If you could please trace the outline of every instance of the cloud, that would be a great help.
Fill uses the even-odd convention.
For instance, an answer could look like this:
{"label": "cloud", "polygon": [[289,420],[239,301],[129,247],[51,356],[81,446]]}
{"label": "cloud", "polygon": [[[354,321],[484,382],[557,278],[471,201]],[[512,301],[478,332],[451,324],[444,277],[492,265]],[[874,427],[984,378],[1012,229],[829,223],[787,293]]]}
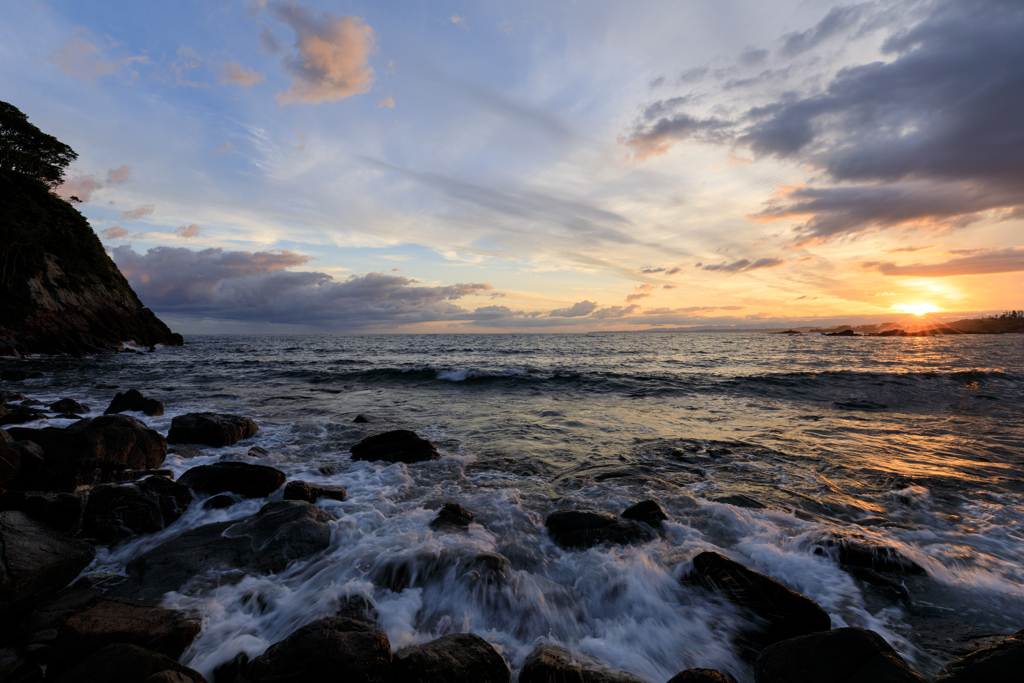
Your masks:
{"label": "cloud", "polygon": [[663,289],[666,290],[670,290],[678,288],[678,285],[663,285]]}
{"label": "cloud", "polygon": [[123,165],[117,168],[109,170],[107,174],[107,182],[111,184],[119,184],[128,180],[131,173],[131,166],[127,165]]}
{"label": "cloud", "polygon": [[393,97],[389,96],[379,101],[377,107],[380,108],[384,107],[394,109],[395,103]]}
{"label": "cloud", "polygon": [[595,311],[592,317],[596,319],[614,319],[623,318],[633,314],[640,310],[640,306],[636,304],[631,304],[627,306],[612,306]]}
{"label": "cloud", "polygon": [[261,29],[258,38],[258,44],[260,49],[264,52],[270,54],[278,54],[281,50],[280,45],[270,29],[266,24],[261,24]]}
{"label": "cloud", "polygon": [[120,226],[113,226],[113,227],[102,230],[100,234],[104,239],[111,240],[124,238],[132,233]]}
{"label": "cloud", "polygon": [[625,301],[630,302],[641,300],[648,297],[652,296],[651,294],[644,292],[627,295],[625,298]]}
{"label": "cloud", "polygon": [[862,264],[865,268],[871,268],[886,276],[929,277],[945,277],[975,275],[984,275],[1024,271],[1024,248],[1016,247],[999,249],[982,250],[978,253],[933,264],[916,264],[902,265],[891,262],[866,262]]}
{"label": "cloud", "polygon": [[225,141],[224,144],[214,150],[214,154],[215,156],[233,151],[235,146],[229,141]]}
{"label": "cloud", "polygon": [[755,261],[745,258],[729,263],[701,265],[703,271],[722,272],[732,274],[782,266],[786,262],[784,259],[764,257]]}
{"label": "cloud", "polygon": [[912,246],[893,248],[884,250],[884,253],[903,253],[914,252],[932,249],[936,245],[925,245],[923,246]]}
{"label": "cloud", "polygon": [[95,82],[98,77],[115,74],[134,62],[149,62],[145,55],[137,55],[110,60],[96,43],[91,33],[84,29],[76,29],[65,41],[62,46],[48,55],[47,59],[59,68],[65,74],[82,78],[91,83]]}
{"label": "cloud", "polygon": [[598,303],[586,300],[575,303],[572,307],[552,310],[547,315],[551,317],[563,317],[567,318],[587,316],[598,308]]}
{"label": "cloud", "polygon": [[204,66],[204,61],[195,50],[182,44],[178,49],[176,58],[169,67],[175,76],[171,84],[174,88],[180,86],[208,89],[211,85],[204,81],[192,80],[191,71]]}
{"label": "cloud", "polygon": [[251,68],[247,69],[240,65],[234,62],[226,62],[222,64],[220,78],[221,84],[227,84],[234,83],[247,88],[264,80],[265,76]]}
{"label": "cloud", "polygon": [[468,30],[470,28],[466,19],[466,18],[453,14],[449,20],[451,23]]}
{"label": "cloud", "polygon": [[113,249],[113,258],[139,296],[158,314],[222,320],[309,325],[340,330],[451,320],[470,320],[473,313],[452,302],[492,289],[491,285],[473,283],[442,286],[422,286],[414,279],[388,274],[370,273],[340,281],[325,273],[287,270],[311,261],[309,256],[285,251],[263,252],[225,251],[219,248],[196,251],[186,248],[156,247],[141,255],[126,245]]}
{"label": "cloud", "polygon": [[648,292],[657,289],[657,285],[646,283],[633,287],[637,291],[644,292]]}
{"label": "cloud", "polygon": [[155,210],[155,206],[147,204],[136,208],[137,209],[128,210],[124,211],[120,220],[126,221],[131,220],[137,220],[143,216],[153,214]]}
{"label": "cloud", "polygon": [[109,170],[106,176],[106,183],[91,174],[77,175],[68,179],[57,188],[56,193],[67,201],[74,196],[84,203],[90,201],[92,193],[107,186],[116,185],[126,182],[130,176],[132,168],[128,165],[123,165],[117,168]]}
{"label": "cloud", "polygon": [[730,310],[741,310],[745,307],[737,305],[729,305],[725,306],[694,306],[682,308],[665,308],[649,309],[643,312],[643,316],[689,315],[707,313],[717,311]]}
{"label": "cloud", "polygon": [[180,226],[174,231],[181,237],[188,239],[198,236],[203,229],[197,224],[191,224],[187,226]]}
{"label": "cloud", "polygon": [[[728,118],[705,118],[680,110],[652,122],[640,115],[625,143],[641,158],[663,152],[679,141],[698,141],[748,147],[757,158],[774,157],[808,165],[819,172],[813,184],[774,199],[755,219],[798,219],[796,245],[818,243],[901,226],[958,227],[978,218],[983,212],[996,210],[1024,215],[1024,132],[1017,113],[1024,108],[1024,40],[1024,4],[999,0],[933,0],[919,5],[908,25],[891,30],[880,47],[886,59],[842,68],[818,90],[781,93],[769,102]],[[815,28],[785,36],[784,52],[796,54],[861,21],[878,24],[862,4],[834,8]]]}
{"label": "cloud", "polygon": [[740,55],[739,62],[745,66],[753,66],[763,63],[768,56],[769,52],[767,49],[759,49],[749,48]]}
{"label": "cloud", "polygon": [[316,15],[309,9],[294,2],[275,5],[274,10],[278,19],[290,26],[296,34],[295,46],[298,53],[284,56],[282,63],[292,78],[291,88],[276,96],[281,105],[297,102],[315,104],[343,99],[358,94],[368,92],[374,81],[374,70],[367,64],[369,56],[375,49],[373,29],[357,17],[335,15],[327,12]]}

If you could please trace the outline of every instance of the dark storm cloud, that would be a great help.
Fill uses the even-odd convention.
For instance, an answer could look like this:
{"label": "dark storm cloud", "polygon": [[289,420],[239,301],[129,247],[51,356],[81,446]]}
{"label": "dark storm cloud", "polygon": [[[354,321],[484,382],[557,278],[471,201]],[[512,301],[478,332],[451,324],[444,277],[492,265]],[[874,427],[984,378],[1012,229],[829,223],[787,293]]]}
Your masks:
{"label": "dark storm cloud", "polygon": [[773,268],[781,265],[786,262],[784,259],[764,257],[755,261],[745,258],[729,263],[701,265],[702,270],[714,272],[722,272],[730,274],[745,272],[768,268]]}
{"label": "dark storm cloud", "polygon": [[765,61],[769,53],[767,49],[757,49],[751,48],[740,54],[739,62],[745,66],[755,66]]}
{"label": "dark storm cloud", "polygon": [[[1024,97],[1024,2],[1003,0],[940,0],[924,5],[923,18],[907,28],[892,31],[881,47],[888,60],[843,68],[820,92],[800,94],[788,92],[731,120],[702,118],[681,110],[652,122],[641,117],[628,141],[640,158],[663,152],[683,139],[745,145],[759,157],[772,156],[810,164],[823,172],[813,186],[791,190],[754,217],[765,219],[808,218],[798,229],[799,243],[819,242],[903,224],[963,225],[983,211],[1005,209],[1010,217],[1024,215],[1024,127],[1019,123]],[[786,36],[784,51],[795,53],[870,18],[865,4],[837,8],[811,30]]]}
{"label": "dark storm cloud", "polygon": [[930,264],[913,264],[903,265],[891,262],[867,262],[861,265],[889,276],[930,277],[943,277],[973,275],[983,275],[1024,271],[1024,248],[1011,247],[1002,249],[978,250],[970,255],[952,259],[942,263]]}
{"label": "dark storm cloud", "polygon": [[491,285],[474,283],[427,287],[410,278],[388,274],[371,273],[338,281],[326,273],[289,271],[285,269],[310,262],[310,257],[285,251],[256,253],[210,249],[195,251],[185,248],[157,247],[139,255],[128,245],[113,249],[113,258],[142,300],[160,314],[242,321],[311,325],[335,329],[355,329],[383,325],[466,319],[471,312],[451,302],[491,289]]}

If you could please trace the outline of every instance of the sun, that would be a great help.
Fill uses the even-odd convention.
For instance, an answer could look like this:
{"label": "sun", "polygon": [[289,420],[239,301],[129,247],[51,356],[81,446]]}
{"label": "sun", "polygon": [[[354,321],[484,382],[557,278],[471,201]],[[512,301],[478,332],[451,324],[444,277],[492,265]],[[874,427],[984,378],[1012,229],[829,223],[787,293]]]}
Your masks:
{"label": "sun", "polygon": [[902,312],[909,313],[919,316],[938,311],[937,307],[931,304],[923,303],[917,303],[915,304],[897,304],[893,306],[893,308]]}

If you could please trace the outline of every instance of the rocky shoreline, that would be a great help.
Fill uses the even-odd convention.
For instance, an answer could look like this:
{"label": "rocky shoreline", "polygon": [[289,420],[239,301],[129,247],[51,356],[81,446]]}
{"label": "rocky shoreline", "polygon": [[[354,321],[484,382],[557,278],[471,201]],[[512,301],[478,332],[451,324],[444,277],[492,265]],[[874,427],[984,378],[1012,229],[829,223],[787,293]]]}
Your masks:
{"label": "rocky shoreline", "polygon": [[[186,459],[203,455],[202,448],[230,446],[256,436],[260,427],[248,417],[214,413],[190,413],[175,417],[166,436],[125,412],[162,415],[161,403],[135,390],[117,394],[102,417],[79,419],[65,428],[17,426],[49,416],[77,417],[90,409],[70,397],[46,405],[14,390],[0,395],[0,681],[123,681],[127,683],[198,683],[209,679],[178,662],[204,626],[199,613],[162,606],[161,600],[169,591],[196,591],[225,578],[208,576],[210,567],[230,567],[236,577],[280,572],[295,560],[314,557],[329,547],[335,514],[316,503],[345,500],[345,488],[289,479],[274,467],[229,460],[194,466],[177,479],[163,465],[169,452]],[[243,653],[214,669],[214,683],[329,680],[376,681],[449,681],[635,683],[645,679],[549,644],[539,644],[516,672],[491,643],[471,633],[452,633],[427,643],[393,650],[372,603],[357,595],[340,601],[334,614],[303,625],[253,659]],[[803,681],[924,681],[879,634],[860,628],[834,628],[829,615],[810,598],[721,554],[702,551],[679,566],[679,580],[743,612],[753,627],[735,636],[732,646],[752,667],[756,683]],[[553,511],[545,520],[546,534],[570,553],[603,544],[639,545],[658,537],[668,516],[655,500],[643,500],[615,515],[577,509]],[[194,505],[215,509],[272,496],[254,515],[195,527],[149,548],[127,564],[124,575],[86,573],[99,547],[167,529]],[[1015,680],[1024,661],[1024,630],[948,663],[933,680],[939,683]],[[899,577],[925,570],[889,549],[825,540],[821,548],[899,593]],[[405,429],[370,436],[351,447],[352,459],[412,465],[441,457],[433,443]],[[417,585],[424,568],[387,563],[370,568],[372,583],[396,591]],[[475,516],[454,500],[442,505],[430,526],[438,533],[466,533]],[[472,577],[483,586],[502,583],[510,560],[496,553],[480,553],[473,561]],[[733,681],[726,672],[692,668],[675,675],[669,683]],[[444,565],[444,555],[430,561]]]}

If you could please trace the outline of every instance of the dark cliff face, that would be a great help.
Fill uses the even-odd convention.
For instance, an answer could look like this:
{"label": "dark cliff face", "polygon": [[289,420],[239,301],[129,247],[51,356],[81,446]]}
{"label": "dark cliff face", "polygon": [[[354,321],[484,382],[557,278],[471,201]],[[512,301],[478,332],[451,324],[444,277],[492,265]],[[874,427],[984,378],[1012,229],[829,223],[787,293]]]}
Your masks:
{"label": "dark cliff face", "polygon": [[11,348],[23,353],[90,353],[115,349],[130,341],[140,345],[181,345],[184,341],[143,305],[107,253],[85,218],[69,204],[52,193],[43,182],[19,173],[0,173],[0,355],[13,355]]}

